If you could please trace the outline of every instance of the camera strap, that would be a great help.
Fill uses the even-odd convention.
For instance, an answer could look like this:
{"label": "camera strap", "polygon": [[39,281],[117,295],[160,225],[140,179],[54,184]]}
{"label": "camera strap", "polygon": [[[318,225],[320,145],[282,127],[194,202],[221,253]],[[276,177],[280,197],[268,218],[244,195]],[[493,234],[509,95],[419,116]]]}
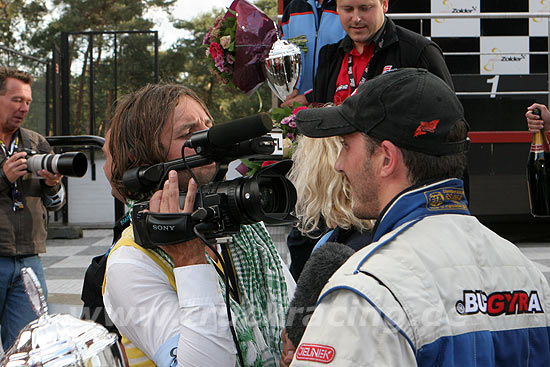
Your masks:
{"label": "camera strap", "polygon": [[[13,206],[12,208],[14,212],[24,208],[24,206],[22,194],[18,184],[18,180],[16,180],[12,183],[10,183],[11,189],[11,195]],[[6,145],[4,141],[0,140],[0,146],[4,152],[6,159],[12,156],[18,149],[19,140],[21,136],[20,129],[18,129],[14,134],[9,145],[9,149]],[[5,177],[5,181],[9,182],[9,181],[3,172],[3,177]]]}
{"label": "camera strap", "polygon": [[239,304],[241,303],[240,296],[240,292],[237,281],[237,275],[229,248],[229,244],[232,239],[230,236],[228,241],[220,243],[218,238],[218,243],[221,249],[221,254],[218,255],[221,256],[222,260],[225,265],[225,269],[218,266],[215,267],[218,274],[224,280],[224,273],[226,273],[229,284],[226,284],[226,287],[228,287],[232,298]]}
{"label": "camera strap", "polygon": [[15,151],[17,151],[19,142],[20,135],[20,130],[18,129],[15,133],[10,143],[9,144],[9,149],[6,145],[4,141],[0,140],[0,144],[7,158],[14,154]]}

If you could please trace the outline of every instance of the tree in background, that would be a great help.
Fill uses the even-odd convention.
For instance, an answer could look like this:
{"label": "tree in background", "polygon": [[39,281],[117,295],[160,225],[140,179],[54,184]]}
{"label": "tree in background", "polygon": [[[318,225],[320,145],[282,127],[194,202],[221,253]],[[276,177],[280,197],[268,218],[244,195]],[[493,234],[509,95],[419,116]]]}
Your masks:
{"label": "tree in background", "polygon": [[[127,0],[117,1],[95,0],[53,0],[49,9],[39,0],[15,2],[19,5],[9,4],[9,11],[2,7],[4,0],[0,0],[0,16],[3,10],[8,16],[0,18],[0,28],[7,31],[0,33],[0,45],[8,46],[43,59],[50,59],[53,42],[59,43],[60,32],[110,31],[117,30],[154,30],[154,23],[145,16],[151,9],[161,9],[169,13],[175,0]],[[94,110],[96,125],[95,131],[87,131],[90,114],[88,77],[90,72],[89,55],[89,37],[85,35],[70,36],[71,74],[70,96],[71,100],[71,133],[76,135],[85,134],[103,135],[116,102],[115,98],[153,81],[153,46],[152,35],[141,35],[131,34],[117,37],[118,58],[117,63],[118,90],[113,91],[114,79],[113,36],[93,36],[94,84]],[[221,122],[254,114],[271,108],[272,102],[271,92],[266,84],[250,97],[235,89],[222,84],[206,67],[205,49],[201,41],[216,17],[224,13],[227,9],[216,9],[211,12],[187,21],[176,22],[175,26],[187,31],[188,35],[178,41],[165,51],[159,53],[159,69],[160,81],[182,83],[194,89],[206,102],[216,121]],[[277,0],[259,0],[254,3],[272,18],[277,19]],[[16,29],[26,29],[36,27],[22,35],[12,30]],[[26,25],[22,28],[13,26],[21,23]],[[172,14],[173,19],[177,19],[177,14]]]}
{"label": "tree in background", "polygon": [[26,53],[30,53],[27,43],[34,33],[36,29],[40,29],[44,22],[48,11],[44,0],[31,0],[33,1],[23,0],[16,1],[10,0],[0,0],[0,45]]}

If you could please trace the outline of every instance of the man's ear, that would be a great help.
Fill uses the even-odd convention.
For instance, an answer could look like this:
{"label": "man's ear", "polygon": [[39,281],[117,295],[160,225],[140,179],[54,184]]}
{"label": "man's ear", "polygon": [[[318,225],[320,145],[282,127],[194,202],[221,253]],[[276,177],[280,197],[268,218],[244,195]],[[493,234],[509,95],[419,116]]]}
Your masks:
{"label": "man's ear", "polygon": [[381,142],[379,149],[379,154],[381,154],[380,176],[383,177],[389,177],[397,172],[401,167],[403,163],[403,156],[401,150],[391,142],[387,140]]}

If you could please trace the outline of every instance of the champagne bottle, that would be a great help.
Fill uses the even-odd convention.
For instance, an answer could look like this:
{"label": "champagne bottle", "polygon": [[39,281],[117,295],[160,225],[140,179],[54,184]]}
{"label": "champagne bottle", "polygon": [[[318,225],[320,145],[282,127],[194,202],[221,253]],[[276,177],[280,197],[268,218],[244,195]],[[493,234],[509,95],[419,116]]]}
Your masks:
{"label": "champagne bottle", "polygon": [[[527,175],[528,189],[531,213],[534,217],[541,217],[550,216],[550,167],[549,169],[550,161],[549,144],[544,132],[541,130],[532,134],[533,138],[528,159],[527,168]],[[540,117],[540,111],[536,109],[532,112]]]}

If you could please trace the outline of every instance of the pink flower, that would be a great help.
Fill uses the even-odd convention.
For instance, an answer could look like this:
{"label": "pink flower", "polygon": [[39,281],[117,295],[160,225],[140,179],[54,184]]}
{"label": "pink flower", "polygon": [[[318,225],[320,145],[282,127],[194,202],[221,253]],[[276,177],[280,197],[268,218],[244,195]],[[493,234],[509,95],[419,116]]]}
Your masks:
{"label": "pink flower", "polygon": [[293,133],[289,132],[286,134],[286,138],[291,139],[289,140],[294,141],[295,139],[295,137]]}
{"label": "pink flower", "polygon": [[290,116],[288,116],[282,119],[280,123],[283,125],[289,125],[290,123],[294,121],[294,116],[292,115]]}
{"label": "pink flower", "polygon": [[307,109],[309,108],[305,106],[302,106],[295,108],[292,112],[293,115],[296,115],[298,111],[306,109]]}
{"label": "pink flower", "polygon": [[221,28],[223,22],[223,18],[224,17],[218,16],[215,21],[212,27],[213,29],[218,30]]}
{"label": "pink flower", "polygon": [[225,49],[227,49],[229,46],[231,42],[231,37],[229,36],[224,36],[220,38],[220,45]]}
{"label": "pink flower", "polygon": [[227,63],[232,65],[233,63],[234,65],[234,57],[231,55],[227,54],[226,57]]}
{"label": "pink flower", "polygon": [[218,36],[222,27],[223,23],[223,18],[221,17],[217,17],[212,27],[210,28],[211,38],[214,39]]}
{"label": "pink flower", "polygon": [[289,122],[288,126],[291,128],[296,128],[296,124],[295,119],[293,119]]}
{"label": "pink flower", "polygon": [[216,61],[217,61],[220,56],[223,58],[223,51],[218,43],[214,42],[212,42],[209,47],[209,51],[212,58]]}
{"label": "pink flower", "polygon": [[208,41],[210,37],[211,33],[210,29],[205,35],[203,39],[202,45],[203,43],[203,45],[207,44]]}
{"label": "pink flower", "polygon": [[220,72],[224,72],[226,71],[223,55],[218,55],[218,56],[215,60],[215,65]]}

